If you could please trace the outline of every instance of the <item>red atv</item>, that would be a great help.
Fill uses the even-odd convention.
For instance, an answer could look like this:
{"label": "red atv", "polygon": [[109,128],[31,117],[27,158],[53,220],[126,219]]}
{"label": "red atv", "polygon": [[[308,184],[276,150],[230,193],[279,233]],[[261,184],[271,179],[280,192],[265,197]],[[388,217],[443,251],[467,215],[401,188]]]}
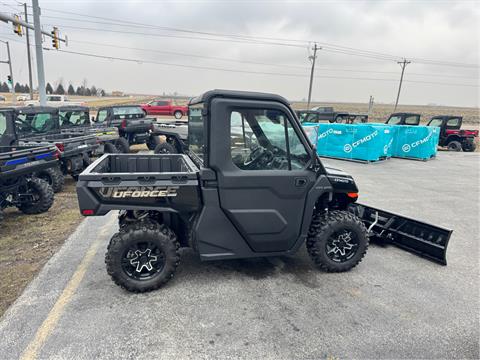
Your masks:
{"label": "red atv", "polygon": [[441,128],[440,133],[439,146],[446,147],[452,151],[460,151],[471,152],[475,151],[476,147],[475,139],[479,134],[479,130],[465,130],[461,128],[463,118],[460,116],[441,115],[432,117],[427,126],[437,126]]}

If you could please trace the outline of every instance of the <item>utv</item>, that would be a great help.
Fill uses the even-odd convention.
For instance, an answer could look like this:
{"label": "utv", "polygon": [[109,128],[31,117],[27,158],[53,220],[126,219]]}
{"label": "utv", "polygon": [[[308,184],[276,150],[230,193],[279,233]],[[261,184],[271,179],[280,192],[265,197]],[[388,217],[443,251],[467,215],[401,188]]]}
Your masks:
{"label": "utv", "polygon": [[154,153],[158,154],[173,153],[185,153],[188,149],[188,123],[186,122],[179,121],[174,123],[165,123],[155,124],[152,131],[152,134],[159,137],[164,137],[165,141],[158,144],[154,149]]}
{"label": "utv", "polygon": [[112,153],[123,152],[128,153],[128,147],[123,146],[125,139],[119,137],[118,127],[108,126],[104,123],[90,123],[89,107],[77,106],[64,106],[58,108],[59,114],[59,124],[62,133],[76,135],[95,135],[99,146],[95,151],[95,155],[100,155],[104,153]]}
{"label": "utv", "polygon": [[478,138],[479,132],[478,130],[461,130],[463,116],[456,116],[442,115],[438,116],[432,117],[427,126],[435,126],[440,127],[440,133],[439,146],[446,147],[452,151],[458,151],[473,152],[476,148],[475,138]]}
{"label": "utv", "polygon": [[94,135],[65,134],[61,132],[58,115],[58,109],[51,107],[39,107],[29,106],[21,108],[0,109],[0,112],[4,114],[6,119],[6,130],[0,138],[0,145],[5,146],[19,145],[35,147],[45,145],[55,145],[59,154],[60,166],[37,174],[41,178],[49,182],[55,192],[61,191],[64,183],[64,175],[69,174],[76,180],[80,172],[90,164],[90,157],[98,145]]}
{"label": "utv", "polygon": [[332,272],[346,271],[356,266],[366,254],[370,237],[378,237],[444,264],[446,248],[451,231],[362,205],[356,204],[358,189],[352,177],[341,170],[329,169],[323,166],[286,99],[273,94],[220,90],[213,90],[191,100],[189,105],[188,144],[187,154],[105,154],[89,166],[80,176],[77,188],[80,211],[85,216],[102,216],[113,210],[120,210],[118,232],[111,239],[105,258],[107,270],[116,284],[130,291],[143,292],[159,288],[172,278],[180,261],[179,247],[192,247],[203,260],[212,260],[289,255],[294,254],[305,242],[309,255],[318,268]]}
{"label": "utv", "polygon": [[140,105],[119,105],[115,106],[103,107],[98,109],[97,116],[92,120],[98,125],[103,125],[111,127],[117,127],[119,132],[120,138],[116,146],[123,153],[128,153],[130,145],[137,144],[141,144],[145,143],[150,150],[154,150],[156,146],[160,143],[158,136],[152,135],[151,131],[157,119],[148,117]]}
{"label": "utv", "polygon": [[[47,211],[53,203],[54,197],[52,188],[47,182],[34,176],[35,173],[41,173],[46,170],[56,167],[58,162],[56,146],[27,147],[15,146],[0,146],[0,219],[4,208],[12,206],[16,207],[25,214],[37,214]],[[2,117],[0,113],[0,122],[2,122]],[[0,135],[2,129],[0,123]]]}

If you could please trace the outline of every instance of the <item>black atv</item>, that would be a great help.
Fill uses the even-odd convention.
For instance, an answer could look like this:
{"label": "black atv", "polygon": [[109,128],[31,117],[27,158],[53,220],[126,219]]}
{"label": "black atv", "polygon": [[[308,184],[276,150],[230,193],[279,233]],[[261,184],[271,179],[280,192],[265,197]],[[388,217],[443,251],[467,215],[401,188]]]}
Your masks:
{"label": "black atv", "polygon": [[115,282],[129,291],[142,292],[159,288],[172,278],[180,261],[179,247],[192,247],[203,260],[213,260],[292,255],[304,244],[314,264],[321,270],[332,272],[348,271],[359,264],[365,255],[371,238],[380,238],[446,265],[445,254],[451,231],[355,203],[359,194],[354,179],[343,171],[324,167],[286,99],[276,95],[235,91],[213,90],[191,100],[189,110],[187,154],[105,154],[80,175],[77,192],[81,213],[86,216],[102,216],[113,210],[120,210],[119,231],[111,239],[106,256],[107,271]]}
{"label": "black atv", "polygon": [[57,154],[57,150],[55,146],[30,147],[14,146],[0,146],[0,219],[2,216],[2,210],[11,206],[16,207],[25,214],[36,214],[45,212],[52,206],[54,199],[53,190],[47,182],[34,176],[35,173],[39,173],[56,168],[58,161]]}

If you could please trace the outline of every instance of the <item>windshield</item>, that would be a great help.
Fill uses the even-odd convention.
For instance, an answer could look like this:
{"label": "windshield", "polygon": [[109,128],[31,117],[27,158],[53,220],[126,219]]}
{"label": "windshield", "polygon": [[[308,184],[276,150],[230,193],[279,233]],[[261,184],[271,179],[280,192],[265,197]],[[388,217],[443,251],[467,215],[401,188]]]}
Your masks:
{"label": "windshield", "polygon": [[56,129],[54,116],[50,113],[38,113],[34,114],[18,114],[15,121],[15,125],[17,133],[22,136],[46,133],[52,131]]}
{"label": "windshield", "polygon": [[88,125],[90,124],[89,120],[89,116],[88,112],[84,111],[59,111],[59,121],[60,127],[64,127],[81,126]]}
{"label": "windshield", "polygon": [[123,107],[114,107],[113,110],[113,114],[114,118],[119,119],[126,119],[139,118],[144,117],[144,113],[143,109],[139,106],[137,107],[133,106],[125,107],[127,106]]}

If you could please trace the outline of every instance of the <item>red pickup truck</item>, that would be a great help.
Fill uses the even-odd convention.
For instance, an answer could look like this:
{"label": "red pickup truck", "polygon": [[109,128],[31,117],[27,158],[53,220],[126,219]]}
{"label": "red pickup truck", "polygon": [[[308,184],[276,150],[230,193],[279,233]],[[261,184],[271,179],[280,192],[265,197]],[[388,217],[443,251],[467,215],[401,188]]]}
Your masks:
{"label": "red pickup truck", "polygon": [[149,115],[173,115],[176,119],[180,119],[187,114],[188,110],[187,106],[174,105],[171,100],[154,100],[145,104],[141,104],[142,109]]}

